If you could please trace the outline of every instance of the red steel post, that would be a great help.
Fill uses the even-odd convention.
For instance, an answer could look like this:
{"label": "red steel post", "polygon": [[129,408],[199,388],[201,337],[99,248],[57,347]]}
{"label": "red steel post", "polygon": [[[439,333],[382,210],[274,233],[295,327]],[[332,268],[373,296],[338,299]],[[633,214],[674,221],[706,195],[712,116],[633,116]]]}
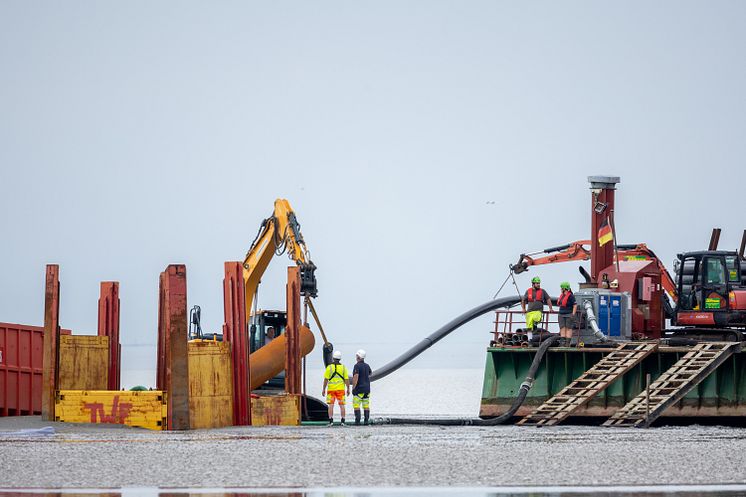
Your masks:
{"label": "red steel post", "polygon": [[243,277],[243,265],[239,262],[225,262],[223,286],[224,298],[224,321],[223,330],[224,340],[230,343],[233,373],[233,403],[234,407],[233,418],[234,426],[251,425],[250,374],[249,342],[245,304],[245,289]]}
{"label": "red steel post", "polygon": [[119,337],[120,317],[119,283],[114,281],[109,281],[100,283],[100,296],[98,304],[98,336],[109,336],[109,357],[108,390],[120,390],[121,358],[121,350]]}
{"label": "red steel post", "polygon": [[42,421],[55,421],[55,403],[59,372],[59,299],[60,295],[59,266],[54,264],[46,265],[45,307],[44,317],[43,366],[42,401],[41,405]]}
{"label": "red steel post", "polygon": [[285,333],[286,335],[286,362],[285,389],[288,394],[301,395],[301,364],[300,341],[301,310],[300,297],[300,271],[298,267],[288,267],[288,281],[286,289],[287,293],[287,324]]}
{"label": "red steel post", "polygon": [[168,430],[185,430],[190,429],[189,408],[188,332],[186,282],[186,267],[182,265],[169,265],[161,275],[159,298],[158,378],[157,382],[158,388],[166,391],[168,400]]}
{"label": "red steel post", "polygon": [[165,315],[164,311],[165,301],[165,290],[164,286],[165,276],[165,271],[159,274],[159,292],[158,313],[157,360],[156,383],[156,389],[161,391],[166,390],[167,380],[166,362],[167,336],[165,329]]}
{"label": "red steel post", "polygon": [[591,232],[591,278],[594,283],[599,282],[599,273],[604,269],[613,264],[614,248],[618,241],[614,240],[605,244],[602,248],[598,242],[598,232],[605,220],[609,223],[615,222],[610,217],[614,209],[614,195],[616,184],[620,182],[620,177],[600,176],[589,176],[588,180],[591,186],[591,211],[592,215]]}

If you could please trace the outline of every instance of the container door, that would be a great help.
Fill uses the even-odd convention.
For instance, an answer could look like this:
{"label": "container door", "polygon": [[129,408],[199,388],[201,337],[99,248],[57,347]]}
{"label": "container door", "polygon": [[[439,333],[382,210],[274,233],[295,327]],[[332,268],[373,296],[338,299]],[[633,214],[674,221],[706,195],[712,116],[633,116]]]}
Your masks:
{"label": "container door", "polygon": [[599,295],[598,318],[598,324],[601,330],[608,336],[609,334],[609,330],[611,325],[610,320],[610,310],[609,295]]}
{"label": "container door", "polygon": [[700,259],[695,256],[690,256],[682,260],[678,270],[678,286],[679,296],[678,309],[685,311],[695,311],[700,309],[700,278],[701,268]]}
{"label": "container door", "polygon": [[723,258],[716,256],[709,256],[704,258],[702,286],[702,292],[700,301],[703,305],[700,307],[707,312],[720,312],[727,311],[728,307],[728,278]]}
{"label": "container door", "polygon": [[609,336],[621,337],[621,295],[612,295],[609,299],[611,304],[609,312],[610,316],[610,321]]}

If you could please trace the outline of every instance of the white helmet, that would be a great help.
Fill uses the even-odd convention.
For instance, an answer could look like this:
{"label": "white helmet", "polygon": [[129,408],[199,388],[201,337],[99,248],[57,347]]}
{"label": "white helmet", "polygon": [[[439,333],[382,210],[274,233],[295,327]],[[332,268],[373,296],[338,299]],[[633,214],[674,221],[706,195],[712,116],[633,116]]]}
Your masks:
{"label": "white helmet", "polygon": [[336,349],[333,353],[333,359],[340,360],[341,360],[342,356],[342,355],[341,351],[337,350]]}
{"label": "white helmet", "polygon": [[366,355],[366,351],[362,349],[360,349],[356,352],[356,356],[362,359],[365,359]]}

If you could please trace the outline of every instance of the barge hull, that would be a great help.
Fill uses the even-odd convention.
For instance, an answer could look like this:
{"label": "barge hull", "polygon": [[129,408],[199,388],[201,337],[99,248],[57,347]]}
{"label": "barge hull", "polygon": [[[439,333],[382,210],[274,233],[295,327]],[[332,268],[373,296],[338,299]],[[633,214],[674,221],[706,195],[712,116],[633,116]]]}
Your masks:
{"label": "barge hull", "polygon": [[[734,354],[675,405],[665,411],[663,418],[730,418],[746,416],[746,353],[740,352]],[[535,354],[535,349],[517,348],[488,348],[479,417],[495,417],[508,410],[519,390]],[[597,395],[586,405],[573,413],[573,417],[606,419],[640,393],[645,387],[646,375],[650,373],[652,382],[685,354],[690,349],[683,347],[660,347],[658,351],[653,353],[602,392]],[[613,349],[554,348],[548,351],[537,373],[535,382],[528,394],[524,403],[516,413],[517,418],[528,415],[537,407],[556,394]]]}

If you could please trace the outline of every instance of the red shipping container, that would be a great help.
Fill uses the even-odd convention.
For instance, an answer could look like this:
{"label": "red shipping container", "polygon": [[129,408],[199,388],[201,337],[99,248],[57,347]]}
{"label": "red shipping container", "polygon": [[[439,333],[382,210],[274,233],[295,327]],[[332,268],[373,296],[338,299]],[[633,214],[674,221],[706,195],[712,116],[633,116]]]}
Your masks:
{"label": "red shipping container", "polygon": [[[16,324],[0,323],[0,416],[36,415],[41,413],[41,399],[43,364],[43,340],[44,328],[40,327]],[[70,334],[70,330],[61,330],[61,334]]]}

